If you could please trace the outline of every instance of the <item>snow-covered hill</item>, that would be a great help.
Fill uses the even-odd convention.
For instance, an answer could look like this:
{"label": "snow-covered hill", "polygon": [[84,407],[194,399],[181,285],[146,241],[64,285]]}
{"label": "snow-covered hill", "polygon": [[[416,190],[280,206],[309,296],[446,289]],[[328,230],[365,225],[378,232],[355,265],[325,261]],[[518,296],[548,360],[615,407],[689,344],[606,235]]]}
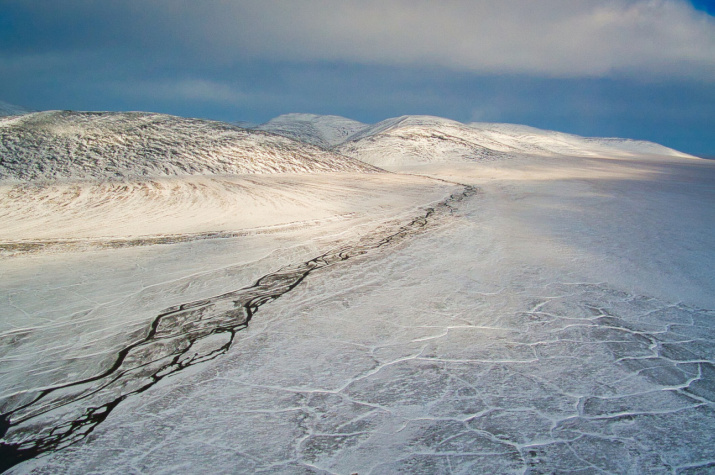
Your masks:
{"label": "snow-covered hill", "polygon": [[516,151],[510,147],[493,146],[490,140],[485,140],[478,131],[464,124],[447,119],[427,116],[405,116],[380,122],[356,134],[347,141],[338,146],[335,150],[342,154],[378,166],[395,166],[434,162],[442,162],[500,158],[505,156],[505,152]]}
{"label": "snow-covered hill", "polygon": [[[0,236],[0,473],[159,472],[173,466],[183,472],[378,473],[557,473],[674,473],[707,472],[715,459],[712,437],[715,414],[715,232],[715,161],[692,159],[654,144],[616,139],[591,139],[507,124],[467,124],[431,117],[402,117],[356,132],[336,149],[327,150],[283,137],[220,123],[149,114],[44,112],[0,120]],[[434,163],[398,173],[363,173],[375,169],[334,152],[345,149],[359,157],[396,163]],[[347,168],[357,171],[326,173],[264,173],[275,171],[332,171]]]}
{"label": "snow-covered hill", "polygon": [[613,157],[629,157],[637,155],[656,155],[693,158],[691,156],[653,142],[616,138],[591,138],[521,125],[498,123],[470,123],[470,127],[478,131],[485,140],[489,140],[523,153],[539,155],[555,155]]}
{"label": "snow-covered hill", "polygon": [[160,176],[297,172],[368,172],[376,170],[361,162],[337,155],[314,146],[265,132],[247,130],[225,123],[150,113],[132,112],[128,113],[96,112],[47,111],[0,119],[0,181],[51,180],[61,178],[82,179],[124,178],[142,176]]}
{"label": "snow-covered hill", "polygon": [[274,133],[325,148],[333,147],[347,140],[360,131],[367,129],[369,125],[353,120],[338,116],[293,113],[282,115],[254,128]]}
{"label": "snow-covered hill", "polygon": [[26,114],[32,112],[31,110],[24,107],[12,104],[0,100],[0,117],[9,116],[13,116]]}
{"label": "snow-covered hill", "polygon": [[524,154],[548,156],[617,157],[631,157],[637,155],[661,155],[686,157],[690,156],[651,142],[605,138],[586,138],[575,135],[518,125],[494,123],[476,123],[466,124],[443,118],[428,116],[404,116],[385,120],[371,126],[336,116],[321,116],[305,114],[288,114],[275,118],[257,129],[269,131],[323,147],[376,166],[383,167],[439,162],[456,162],[502,158],[515,154]]}

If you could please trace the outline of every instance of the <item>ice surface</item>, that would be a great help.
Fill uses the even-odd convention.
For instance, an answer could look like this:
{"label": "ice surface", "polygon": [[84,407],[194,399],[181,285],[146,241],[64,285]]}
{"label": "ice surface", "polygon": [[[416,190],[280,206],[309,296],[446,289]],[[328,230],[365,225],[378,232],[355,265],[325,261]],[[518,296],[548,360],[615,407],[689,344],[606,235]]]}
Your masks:
{"label": "ice surface", "polygon": [[[161,310],[148,324],[145,332],[131,336],[124,345],[113,352],[114,356],[104,359],[94,375],[62,381],[56,380],[41,387],[11,390],[3,403],[3,413],[10,426],[4,437],[5,443],[21,457],[33,454],[38,451],[57,450],[81,439],[107,416],[118,404],[131,395],[143,393],[166,377],[198,364],[215,359],[229,350],[238,331],[245,329],[259,308],[291,291],[312,273],[388,246],[434,226],[432,222],[453,213],[453,205],[470,196],[475,191],[469,188],[430,208],[405,224],[386,225],[383,230],[299,264],[287,266],[263,276],[252,285],[220,295],[172,306]],[[5,341],[12,347],[27,334],[27,330],[10,333]]]}
{"label": "ice surface", "polygon": [[[170,178],[185,187],[206,185],[205,199],[227,214],[231,195],[243,202],[256,195],[256,212],[287,225],[288,203],[314,224],[261,229],[222,239],[177,240],[174,244],[94,247],[81,253],[62,248],[1,259],[2,410],[28,403],[45,389],[98,376],[122,348],[144,338],[159,314],[174,316],[176,325],[158,328],[175,345],[130,361],[143,377],[119,379],[103,390],[126,396],[87,437],[64,449],[50,452],[11,468],[9,473],[205,473],[706,473],[715,469],[715,278],[715,164],[678,156],[613,154],[605,157],[512,154],[508,160],[394,166],[401,174],[355,174],[261,178],[248,184],[240,177]],[[193,352],[182,351],[186,337],[235,311],[240,292],[267,273],[289,274],[332,248],[338,253],[277,299],[265,299],[245,330],[235,333],[231,347],[224,331],[193,340]],[[420,231],[341,259],[342,245],[381,241],[463,187],[454,183],[475,185],[479,192],[451,202]],[[101,391],[39,418],[20,437],[37,435],[66,423],[103,398]],[[67,201],[58,186],[35,191],[46,208],[45,221]],[[96,235],[52,224],[57,236],[106,242],[111,227]],[[167,354],[182,355],[176,362],[196,361],[177,372],[160,369]],[[159,210],[141,193],[127,193],[138,209]],[[195,231],[175,228],[176,236],[209,229],[213,219],[194,219]],[[273,289],[291,285],[275,275],[263,281]],[[225,183],[244,186],[237,195],[218,193]],[[159,380],[135,395],[154,367]],[[112,211],[99,205],[94,221],[99,226]],[[236,229],[253,226],[249,221],[230,221]],[[77,224],[88,211],[76,205]],[[176,205],[179,215],[192,206]]]}

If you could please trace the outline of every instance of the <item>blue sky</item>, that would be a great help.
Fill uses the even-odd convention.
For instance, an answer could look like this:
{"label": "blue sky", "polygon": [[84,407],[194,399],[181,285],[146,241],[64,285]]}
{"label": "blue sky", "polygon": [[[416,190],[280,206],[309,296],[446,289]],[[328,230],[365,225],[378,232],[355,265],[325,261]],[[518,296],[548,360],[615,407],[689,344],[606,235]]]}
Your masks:
{"label": "blue sky", "polygon": [[94,2],[90,1],[37,2],[0,0],[0,100],[36,109],[145,110],[222,120],[262,122],[282,113],[301,112],[341,115],[370,123],[405,114],[431,114],[463,121],[512,122],[592,136],[618,136],[651,140],[694,154],[715,156],[715,10],[714,1],[658,0],[542,0],[538,1],[418,0],[282,0],[175,2],[170,0]]}

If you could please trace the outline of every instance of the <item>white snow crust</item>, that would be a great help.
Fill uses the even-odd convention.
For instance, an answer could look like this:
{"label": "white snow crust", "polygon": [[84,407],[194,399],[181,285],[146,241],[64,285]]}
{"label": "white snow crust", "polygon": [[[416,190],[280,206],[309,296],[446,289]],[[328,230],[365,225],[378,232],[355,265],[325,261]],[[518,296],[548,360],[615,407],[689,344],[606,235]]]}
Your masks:
{"label": "white snow crust", "polygon": [[[464,124],[432,117],[400,117],[357,132],[334,150],[379,159],[396,173],[365,173],[373,168],[340,169],[340,155],[273,135],[205,122],[138,114],[166,150],[189,150],[169,170],[141,157],[114,159],[110,174],[88,165],[92,144],[69,155],[74,168],[50,167],[49,151],[30,161],[31,173],[13,167],[12,177],[0,186],[0,275],[0,413],[31,404],[17,414],[37,415],[7,432],[6,441],[27,440],[75,421],[115,397],[125,397],[87,437],[12,467],[8,473],[502,473],[709,473],[715,464],[715,161],[695,159],[655,144],[615,139],[590,139],[507,124]],[[199,153],[213,141],[193,136],[205,127],[209,137],[250,137],[256,162],[285,163],[280,144],[330,166],[331,173],[308,173],[302,164],[275,174],[214,172],[220,166]],[[124,115],[101,115],[108,130],[85,114],[47,113],[72,141],[38,125],[38,136],[53,143],[82,143],[71,124],[92,122],[104,144],[121,141]],[[227,332],[210,332],[214,323],[246,316],[235,302],[259,288],[289,289],[277,298],[255,295],[258,303],[247,328],[237,332],[226,349]],[[57,390],[32,405],[42,390],[95,377],[108,369],[120,351],[150,335],[152,322],[160,322],[157,340],[132,352],[114,381],[107,377]],[[197,357],[201,360],[135,393],[177,348],[186,350],[172,368]],[[23,124],[30,148],[48,150],[23,121],[36,114],[5,120]],[[315,269],[294,284],[287,277],[297,269]],[[137,176],[131,167],[139,162],[148,176]]]}
{"label": "white snow crust", "polygon": [[[59,247],[105,244],[108,240],[181,239],[212,232],[252,232],[259,229],[268,230],[283,226],[302,226],[315,225],[325,220],[348,220],[367,213],[378,219],[387,210],[415,208],[420,202],[420,192],[424,179],[383,173],[335,173],[326,174],[283,174],[205,175],[81,182],[26,183],[0,186],[0,213],[3,223],[0,233],[0,248],[5,247],[8,255],[24,245]],[[428,192],[432,200],[441,197]]]}

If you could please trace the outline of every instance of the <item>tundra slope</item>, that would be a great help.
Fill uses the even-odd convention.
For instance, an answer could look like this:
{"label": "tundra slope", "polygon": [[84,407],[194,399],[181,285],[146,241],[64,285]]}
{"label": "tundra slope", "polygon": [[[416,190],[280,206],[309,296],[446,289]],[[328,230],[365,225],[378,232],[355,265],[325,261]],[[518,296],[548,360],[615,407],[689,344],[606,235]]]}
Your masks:
{"label": "tundra slope", "polygon": [[[366,175],[366,183],[386,186],[374,167],[313,146],[262,131],[250,131],[224,123],[146,113],[128,113],[48,111],[0,119],[0,214],[4,225],[0,235],[0,251],[14,253],[56,246],[58,240],[115,238],[159,236],[161,242],[188,234],[224,233],[253,228],[330,218],[347,214],[344,206],[354,194],[370,201],[353,174]],[[147,243],[157,239],[142,239],[136,242]]]}
{"label": "tundra slope", "polygon": [[45,111],[0,120],[0,181],[29,181],[67,179],[77,180],[158,176],[275,173],[287,172],[300,173],[325,172],[367,172],[376,170],[360,162],[342,157],[310,145],[260,131],[251,131],[224,123],[197,119],[189,119],[160,114],[137,112],[121,113],[97,112]]}

